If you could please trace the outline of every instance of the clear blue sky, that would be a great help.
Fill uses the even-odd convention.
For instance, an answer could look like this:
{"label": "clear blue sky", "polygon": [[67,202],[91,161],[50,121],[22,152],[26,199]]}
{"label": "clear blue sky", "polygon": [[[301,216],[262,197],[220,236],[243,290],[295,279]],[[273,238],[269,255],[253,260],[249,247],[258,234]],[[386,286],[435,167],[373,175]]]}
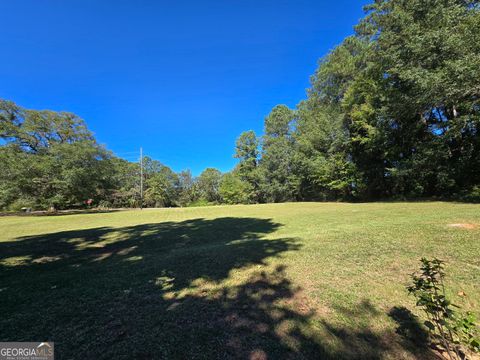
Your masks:
{"label": "clear blue sky", "polygon": [[178,171],[189,167],[196,175],[210,165],[224,171],[230,170],[236,162],[232,157],[235,139],[242,131],[251,129],[262,133],[263,119],[275,104],[285,104],[292,107],[304,98],[310,75],[315,71],[318,59],[353,32],[353,27],[363,15],[362,6],[370,1],[352,0],[290,0],[172,1],[149,0],[29,0],[0,0],[2,23],[0,39],[0,96],[28,108],[72,111],[82,117],[100,142],[120,156],[134,160],[139,147],[143,146],[145,153]]}

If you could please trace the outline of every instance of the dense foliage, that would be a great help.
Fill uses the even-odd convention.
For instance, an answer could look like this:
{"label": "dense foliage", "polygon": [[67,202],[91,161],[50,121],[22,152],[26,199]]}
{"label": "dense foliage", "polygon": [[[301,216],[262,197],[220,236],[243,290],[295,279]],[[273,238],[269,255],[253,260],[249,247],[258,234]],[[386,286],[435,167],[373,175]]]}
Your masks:
{"label": "dense foliage", "polygon": [[[156,160],[145,158],[144,199],[145,206],[185,206],[190,204],[278,202],[304,200],[372,200],[384,198],[457,198],[479,201],[480,194],[480,2],[475,0],[377,0],[366,8],[366,15],[356,27],[355,34],[347,38],[319,62],[306,97],[294,110],[282,105],[275,106],[265,120],[263,137],[251,131],[242,133],[236,143],[235,157],[240,161],[232,172],[223,175],[216,169],[208,168],[197,179],[187,170],[178,174]],[[108,206],[138,206],[140,200],[139,165],[115,157],[96,142],[82,120],[70,113],[22,109],[10,101],[0,101],[0,160],[2,167],[0,175],[0,208],[20,208],[25,206],[37,208],[82,206],[87,199]]]}
{"label": "dense foliage", "polygon": [[355,199],[370,200],[382,198],[459,197],[478,199],[480,180],[480,9],[478,1],[452,0],[378,0],[366,7],[366,16],[357,26],[355,35],[347,38],[324,58],[313,76],[307,99],[303,101],[293,111],[282,105],[275,107],[265,120],[264,136],[261,140],[261,157],[256,159],[258,167],[250,167],[250,174],[245,174],[245,166],[241,164],[243,178],[262,190],[260,197],[263,201],[273,201],[325,199]]}
{"label": "dense foliage", "polygon": [[0,175],[0,207],[17,209],[23,207],[45,208],[50,207],[74,207],[94,196],[101,198],[106,197],[115,179],[110,153],[96,143],[92,135],[87,129],[83,121],[73,114],[61,112],[26,110],[9,101],[0,101],[0,136],[4,143],[0,148],[0,161],[2,168]]}

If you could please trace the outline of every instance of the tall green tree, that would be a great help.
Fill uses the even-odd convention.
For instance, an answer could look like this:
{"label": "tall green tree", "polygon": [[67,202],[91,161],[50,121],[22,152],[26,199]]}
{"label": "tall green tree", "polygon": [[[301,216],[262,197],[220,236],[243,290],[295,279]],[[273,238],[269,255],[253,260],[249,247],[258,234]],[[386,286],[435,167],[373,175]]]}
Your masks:
{"label": "tall green tree", "polygon": [[199,190],[198,188],[198,184],[196,180],[193,176],[190,170],[185,170],[178,173],[179,185],[179,203],[181,206],[185,206],[198,200],[200,196]]}
{"label": "tall green tree", "polygon": [[7,207],[17,202],[33,207],[41,208],[54,207],[59,208],[77,206],[81,206],[84,201],[90,198],[97,202],[109,196],[113,171],[110,160],[111,154],[95,142],[83,121],[74,114],[61,112],[26,110],[9,101],[0,101],[0,138],[5,142],[0,148],[3,170],[0,175],[0,193],[2,206]]}
{"label": "tall green tree", "polygon": [[359,36],[369,40],[374,46],[369,55],[370,66],[363,76],[369,87],[352,91],[351,107],[357,110],[363,106],[374,120],[384,139],[380,143],[386,150],[384,159],[386,166],[385,176],[389,177],[390,195],[400,193],[420,196],[449,195],[479,183],[479,103],[480,91],[478,85],[480,73],[480,14],[478,1],[444,0],[419,1],[381,0],[367,7],[368,14],[357,28]]}
{"label": "tall green tree", "polygon": [[344,115],[338,104],[327,105],[317,102],[313,96],[299,104],[297,114],[297,126],[294,134],[298,149],[295,153],[298,175],[301,181],[300,188],[300,198],[306,200],[319,200],[350,199],[354,197],[355,191],[354,185],[356,181],[355,174],[355,166],[349,157],[348,148],[348,133],[344,124]]}
{"label": "tall green tree", "polygon": [[235,170],[235,172],[240,179],[248,184],[247,188],[249,192],[248,199],[252,202],[260,202],[262,199],[260,188],[260,174],[258,166],[260,155],[259,151],[260,141],[253,130],[248,130],[250,131],[243,132],[236,141],[236,144],[234,157],[240,160]]}
{"label": "tall green tree", "polygon": [[198,188],[202,198],[209,202],[221,202],[221,197],[219,191],[222,175],[220,171],[214,168],[207,168],[202,172],[198,178]]}
{"label": "tall green tree", "polygon": [[13,102],[0,99],[0,138],[9,143],[14,143],[23,151],[35,153],[46,151],[55,144],[72,143],[80,141],[94,141],[93,136],[86,126],[85,122],[73,113],[44,110],[41,111],[24,109],[18,106]]}
{"label": "tall green tree", "polygon": [[144,157],[143,161],[145,181],[144,200],[146,206],[157,207],[171,207],[178,206],[179,193],[180,187],[178,176],[174,171],[160,162],[149,157]]}
{"label": "tall green tree", "polygon": [[260,163],[261,185],[262,194],[266,201],[273,202],[291,201],[297,199],[300,182],[296,168],[294,152],[296,151],[294,139],[292,133],[295,117],[295,112],[284,105],[277,105],[265,119],[264,134],[262,148],[262,155]]}
{"label": "tall green tree", "polygon": [[121,207],[140,207],[140,164],[138,163],[130,162],[120,158],[112,157],[111,162],[114,169],[114,173],[112,177],[112,183],[111,194],[106,200],[107,205],[118,208]]}
{"label": "tall green tree", "polygon": [[219,192],[223,202],[229,204],[246,204],[250,203],[251,199],[251,193],[252,191],[249,183],[243,180],[234,172],[230,172],[223,175],[220,183]]}

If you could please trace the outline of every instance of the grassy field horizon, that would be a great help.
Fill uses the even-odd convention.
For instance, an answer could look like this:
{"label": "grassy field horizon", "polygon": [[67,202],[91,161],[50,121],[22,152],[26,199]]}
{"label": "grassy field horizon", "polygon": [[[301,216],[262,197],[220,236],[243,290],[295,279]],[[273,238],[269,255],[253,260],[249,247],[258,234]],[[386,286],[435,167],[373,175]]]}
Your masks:
{"label": "grassy field horizon", "polygon": [[307,358],[378,358],[395,359],[436,358],[427,343],[413,299],[405,290],[410,274],[419,267],[419,258],[435,256],[446,261],[448,293],[454,302],[480,316],[480,205],[439,202],[325,203],[294,203],[137,210],[51,216],[0,216],[0,337],[0,341],[54,341],[58,358],[188,358],[211,359],[236,358],[258,359]]}

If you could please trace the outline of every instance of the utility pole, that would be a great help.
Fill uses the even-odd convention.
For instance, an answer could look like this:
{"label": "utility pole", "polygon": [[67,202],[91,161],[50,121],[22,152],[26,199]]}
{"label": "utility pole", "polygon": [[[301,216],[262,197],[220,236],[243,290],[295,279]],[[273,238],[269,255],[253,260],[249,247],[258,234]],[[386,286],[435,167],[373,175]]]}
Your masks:
{"label": "utility pole", "polygon": [[143,207],[143,151],[141,146],[140,148],[140,207],[141,211]]}

